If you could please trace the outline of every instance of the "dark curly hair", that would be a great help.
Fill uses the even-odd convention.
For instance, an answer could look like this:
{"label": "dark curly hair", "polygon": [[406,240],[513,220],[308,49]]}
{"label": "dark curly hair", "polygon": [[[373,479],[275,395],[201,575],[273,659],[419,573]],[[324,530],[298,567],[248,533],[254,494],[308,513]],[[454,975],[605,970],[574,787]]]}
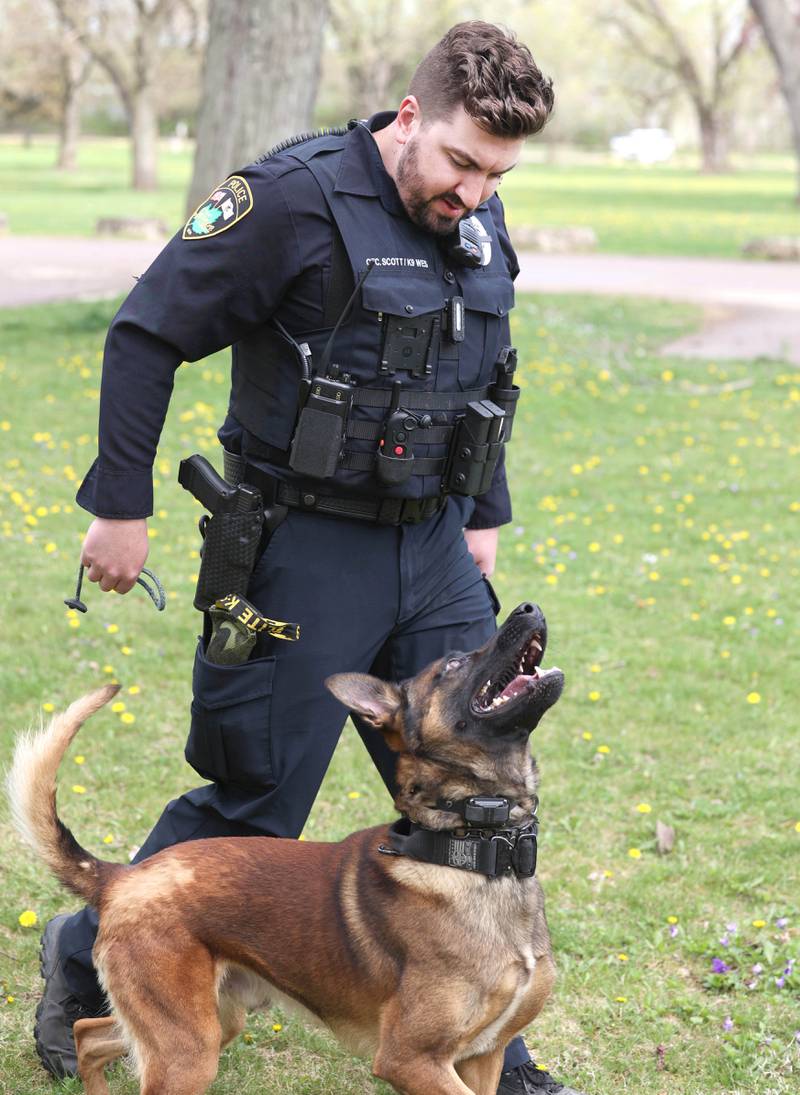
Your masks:
{"label": "dark curly hair", "polygon": [[412,78],[407,92],[418,99],[425,122],[448,116],[460,104],[475,122],[493,135],[512,138],[527,137],[541,130],[548,119],[554,103],[552,80],[544,77],[526,46],[519,42],[511,31],[486,22],[475,20],[460,23],[452,27],[421,61]]}

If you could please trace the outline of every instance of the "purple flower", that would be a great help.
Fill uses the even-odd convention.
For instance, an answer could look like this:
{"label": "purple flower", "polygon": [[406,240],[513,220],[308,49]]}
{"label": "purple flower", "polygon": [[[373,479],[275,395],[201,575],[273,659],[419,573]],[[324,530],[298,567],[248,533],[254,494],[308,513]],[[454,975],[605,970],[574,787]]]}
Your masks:
{"label": "purple flower", "polygon": [[785,984],[785,979],[782,975],[781,977],[775,977],[775,983],[777,988],[782,989]]}
{"label": "purple flower", "polygon": [[763,966],[761,963],[757,963],[752,966],[752,973],[759,976],[763,971]]}
{"label": "purple flower", "polygon": [[730,943],[728,936],[723,936],[718,941],[720,945],[724,947],[728,947]]}
{"label": "purple flower", "polygon": [[725,1018],[725,1019],[722,1025],[725,1031],[729,1031],[733,1029],[734,1023],[730,1016]]}
{"label": "purple flower", "polygon": [[671,925],[669,929],[669,933],[672,938],[675,938],[679,933],[679,929],[677,925]]}
{"label": "purple flower", "polygon": [[795,1032],[795,1040],[799,1045],[800,1043],[800,1030],[799,1030]]}
{"label": "purple flower", "polygon": [[775,923],[777,928],[781,929],[785,928],[789,922],[789,917],[781,917],[776,919]]}
{"label": "purple flower", "polygon": [[726,924],[726,931],[729,933],[734,934],[738,931],[738,926],[736,922],[733,922]]}
{"label": "purple flower", "polygon": [[711,964],[713,972],[719,974],[725,973],[729,971],[731,967],[724,961],[718,957],[714,957]]}

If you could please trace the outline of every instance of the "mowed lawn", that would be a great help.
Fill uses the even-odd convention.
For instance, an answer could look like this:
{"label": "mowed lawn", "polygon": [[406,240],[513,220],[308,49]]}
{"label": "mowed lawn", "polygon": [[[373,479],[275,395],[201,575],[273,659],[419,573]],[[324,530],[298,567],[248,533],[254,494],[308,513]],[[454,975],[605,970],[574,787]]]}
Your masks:
{"label": "mowed lawn", "polygon": [[[542,604],[551,628],[546,661],[566,671],[565,693],[531,739],[542,772],[540,868],[560,976],[553,997],[527,1036],[545,1066],[590,1095],[788,1094],[796,1091],[800,1066],[800,812],[797,756],[800,542],[799,373],[781,362],[721,363],[660,358],[657,349],[699,320],[690,307],[583,298],[522,297],[513,319],[524,393],[510,456],[515,522],[504,529],[496,583],[505,613],[527,598]],[[94,453],[101,346],[114,305],[103,302],[1,313],[0,510],[4,623],[0,637],[0,766],[7,763],[15,731],[110,678],[122,682],[119,702],[86,725],[63,766],[58,797],[62,816],[93,853],[124,862],[168,799],[198,782],[182,758],[190,691],[190,662],[200,618],[190,605],[197,565],[196,507],[175,481],[179,458],[195,450],[216,456],[215,430],[227,398],[225,354],[181,369],[159,456],[150,561],[170,593],[167,611],[159,615],[140,588],[124,598],[84,588],[89,614],[77,617],[61,601],[73,592],[80,538],[89,518],[73,505],[74,492]],[[54,1090],[33,1055],[30,1032],[39,985],[37,954],[40,926],[56,911],[78,907],[19,843],[1,806],[0,827],[3,896],[0,925],[0,1092],[43,1095]],[[214,1095],[346,1095],[389,1091],[323,1034],[275,1012],[254,1018],[223,1060]],[[353,730],[348,727],[308,825],[308,839],[337,839],[353,829],[393,817],[391,806]],[[674,850],[659,856],[654,832],[659,821],[675,830]],[[117,1068],[112,1090],[134,1095],[135,1080]],[[73,1081],[55,1090],[79,1092]]]}
{"label": "mowed lawn", "polygon": [[[511,229],[522,226],[590,226],[596,231],[599,251],[615,253],[738,257],[746,241],[764,235],[800,235],[800,208],[795,204],[796,172],[791,157],[774,155],[744,161],[730,174],[707,176],[698,172],[688,156],[679,157],[674,163],[650,167],[628,164],[600,154],[582,155],[564,149],[549,163],[547,150],[533,139],[520,165],[504,180],[501,188]],[[77,171],[60,174],[55,168],[55,142],[40,137],[28,148],[9,137],[0,142],[0,212],[7,214],[10,231],[17,234],[93,235],[98,218],[115,216],[158,217],[172,233],[185,220],[185,200],[192,162],[192,145],[162,141],[159,162],[159,189],[151,194],[130,190],[129,144],[123,139],[85,139],[80,147]]]}

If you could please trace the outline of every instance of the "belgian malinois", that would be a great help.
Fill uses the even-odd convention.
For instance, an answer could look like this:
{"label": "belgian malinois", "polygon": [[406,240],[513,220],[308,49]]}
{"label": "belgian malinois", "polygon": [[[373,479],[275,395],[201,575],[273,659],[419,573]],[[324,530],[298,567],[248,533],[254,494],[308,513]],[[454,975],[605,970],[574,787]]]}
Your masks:
{"label": "belgian malinois", "polygon": [[563,673],[540,668],[547,628],[539,608],[526,603],[515,610],[494,637],[476,653],[451,653],[399,686],[359,673],[336,674],[325,683],[346,706],[369,720],[397,753],[398,822],[361,831],[334,845],[263,837],[201,839],[168,848],[135,866],[100,861],[82,848],[56,815],[55,775],[65,751],[86,718],[110,700],[117,689],[109,685],[75,702],[37,735],[19,740],[9,781],[14,816],[22,833],[65,886],[97,908],[101,919],[93,959],[114,1011],[110,1017],[77,1021],[74,1028],[79,1069],[88,1095],[109,1095],[104,1066],[129,1050],[138,1069],[142,1095],[202,1095],[217,1073],[220,1049],[241,1031],[248,1010],[278,1002],[327,1027],[351,1050],[372,1056],[374,1074],[408,1095],[496,1095],[506,1043],[534,1019],[551,991],[555,974],[540,885],[534,876],[537,772],[529,751],[528,736],[562,691]]}

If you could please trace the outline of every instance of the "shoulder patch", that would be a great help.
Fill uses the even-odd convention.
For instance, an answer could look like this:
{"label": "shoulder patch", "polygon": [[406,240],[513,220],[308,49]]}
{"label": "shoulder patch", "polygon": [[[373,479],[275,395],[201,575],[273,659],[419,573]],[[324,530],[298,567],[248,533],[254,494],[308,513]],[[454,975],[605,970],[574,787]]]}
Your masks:
{"label": "shoulder patch", "polygon": [[246,180],[238,175],[234,175],[227,178],[196,210],[188,220],[181,236],[186,240],[207,238],[227,230],[249,213],[253,206],[252,192]]}

